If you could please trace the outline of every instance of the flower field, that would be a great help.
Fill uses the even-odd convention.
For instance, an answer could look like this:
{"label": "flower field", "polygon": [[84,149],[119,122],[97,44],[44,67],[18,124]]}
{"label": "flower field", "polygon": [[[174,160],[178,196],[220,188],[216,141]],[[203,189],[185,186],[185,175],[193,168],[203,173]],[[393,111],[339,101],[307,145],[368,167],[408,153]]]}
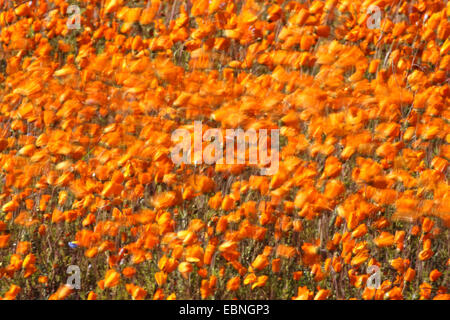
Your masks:
{"label": "flower field", "polygon": [[[99,299],[164,299],[401,300],[450,300],[450,85],[450,3],[442,0],[318,0],[296,1],[272,0],[48,0],[0,1],[0,299]],[[228,139],[226,129],[259,130],[279,130],[279,142],[266,150],[278,159],[276,171],[266,176],[260,172],[268,163],[250,163],[253,148],[244,149],[243,162],[204,161],[208,145],[203,132],[214,127]],[[195,123],[202,123],[200,142],[189,147],[189,161],[180,164],[173,161],[174,131],[181,129],[194,137]]]}

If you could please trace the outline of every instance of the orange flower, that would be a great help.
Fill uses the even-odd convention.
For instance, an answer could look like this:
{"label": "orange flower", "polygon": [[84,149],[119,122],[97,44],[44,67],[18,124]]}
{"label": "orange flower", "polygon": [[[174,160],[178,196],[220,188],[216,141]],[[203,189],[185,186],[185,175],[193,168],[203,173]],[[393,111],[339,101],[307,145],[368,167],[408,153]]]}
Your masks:
{"label": "orange flower", "polygon": [[432,299],[435,300],[450,300],[450,294],[438,294]]}
{"label": "orange flower", "polygon": [[434,254],[435,253],[431,250],[429,249],[425,249],[419,252],[419,259],[423,261],[425,260],[429,260]]}
{"label": "orange flower", "polygon": [[391,300],[403,300],[403,296],[401,288],[397,287],[392,288],[390,291],[386,293],[386,297]]}
{"label": "orange flower", "polygon": [[0,248],[5,248],[8,244],[9,238],[10,240],[10,235],[8,234],[4,235],[0,235]]}
{"label": "orange flower", "polygon": [[319,262],[319,254],[318,256],[319,249],[318,247],[312,244],[308,243],[304,243],[301,247],[304,253],[303,257],[302,258],[305,264],[312,266],[314,264]]}
{"label": "orange flower", "polygon": [[273,259],[272,262],[272,272],[275,273],[275,274],[280,272],[281,264],[281,259],[277,258],[278,259]]}
{"label": "orange flower", "polygon": [[405,281],[412,282],[414,280],[416,273],[416,271],[414,269],[410,268],[409,267],[405,273],[404,277]]}
{"label": "orange flower", "polygon": [[362,295],[362,298],[365,300],[372,300],[374,298],[376,290],[375,288],[370,288],[366,286]]}
{"label": "orange flower", "polygon": [[20,293],[21,289],[19,286],[12,284],[9,289],[5,294],[3,298],[3,299],[8,300],[14,300],[17,296]]}
{"label": "orange flower", "polygon": [[42,284],[46,284],[48,281],[48,277],[46,276],[39,276],[38,278],[38,282]]}
{"label": "orange flower", "polygon": [[442,273],[440,272],[436,269],[435,269],[431,271],[429,277],[430,281],[434,282],[441,277]]}
{"label": "orange flower", "polygon": [[268,279],[268,276],[264,275],[262,276],[257,277],[256,281],[252,284],[252,290],[256,288],[257,287],[263,287],[266,283]]}
{"label": "orange flower", "polygon": [[198,192],[205,193],[211,192],[215,186],[214,181],[210,178],[206,176],[200,175],[193,175],[191,176],[190,176],[187,182]]}
{"label": "orange flower", "polygon": [[226,211],[231,210],[235,208],[235,201],[228,195],[226,195],[223,199],[222,203],[221,208]]}
{"label": "orange flower", "polygon": [[227,282],[226,287],[228,291],[235,291],[239,289],[240,285],[240,277],[237,276],[232,278]]}
{"label": "orange flower", "polygon": [[35,264],[36,262],[36,256],[33,254],[29,254],[24,258],[22,266],[23,268],[27,268]]}
{"label": "orange flower", "polygon": [[254,261],[252,263],[252,267],[257,270],[261,270],[265,268],[269,263],[269,262],[266,256],[262,255],[258,255]]}
{"label": "orange flower", "polygon": [[253,273],[249,273],[244,279],[243,284],[244,282],[244,285],[252,284],[257,280],[257,276]]}
{"label": "orange flower", "polygon": [[213,292],[210,288],[210,282],[207,280],[202,280],[201,283],[200,290],[202,299],[205,299],[213,293]]}
{"label": "orange flower", "polygon": [[334,199],[341,195],[345,190],[343,183],[338,180],[332,179],[326,185],[324,193],[325,197],[329,199]]}
{"label": "orange flower", "polygon": [[352,233],[352,237],[354,238],[358,238],[364,236],[367,232],[367,226],[364,224],[360,224]]}
{"label": "orange flower", "polygon": [[212,209],[216,210],[220,207],[223,200],[222,195],[222,194],[219,190],[213,197],[209,198],[208,203],[208,204]]}
{"label": "orange flower", "polygon": [[[313,298],[313,294],[312,292],[308,290],[306,286],[302,287],[298,287],[298,289],[297,296],[292,299],[299,300],[310,300]],[[320,294],[323,295],[323,293]]]}
{"label": "orange flower", "polygon": [[17,244],[16,253],[19,254],[23,255],[28,253],[30,251],[31,247],[31,242],[27,241],[22,241]]}
{"label": "orange flower", "polygon": [[143,289],[133,284],[126,284],[126,291],[132,296],[133,300],[143,300],[147,294],[147,292]]}
{"label": "orange flower", "polygon": [[296,281],[301,280],[299,279],[303,276],[303,272],[301,271],[295,271],[293,274],[293,279]]}
{"label": "orange flower", "polygon": [[118,285],[120,281],[120,274],[116,271],[113,269],[111,269],[106,272],[104,281],[104,287],[107,288],[112,288]]}
{"label": "orange flower", "polygon": [[431,290],[432,288],[430,284],[426,283],[422,283],[419,287],[420,289],[420,293],[421,299],[429,299],[431,296]]}
{"label": "orange flower", "polygon": [[154,197],[152,202],[154,207],[157,209],[161,209],[171,207],[179,203],[180,196],[175,192],[171,191],[169,192],[161,193]]}
{"label": "orange flower", "polygon": [[154,296],[153,295],[153,300],[163,300],[164,298],[164,293],[162,289],[160,288],[156,290]]}
{"label": "orange flower", "polygon": [[326,300],[330,293],[330,291],[329,290],[321,289],[320,289],[314,297],[314,300]]}
{"label": "orange flower", "polygon": [[[157,286],[152,299],[186,298],[185,281],[167,280],[177,268],[185,279],[195,270],[201,280],[188,285],[203,298],[221,298],[222,291],[215,291],[217,279],[209,274],[213,268],[232,291],[238,290],[242,278],[249,299],[259,296],[266,282],[300,281],[305,271],[323,285],[331,285],[338,272],[338,287],[354,286],[366,300],[400,299],[418,296],[415,272],[428,274],[430,282],[420,285],[420,299],[448,299],[446,284],[438,285],[443,276],[427,262],[414,271],[415,261],[450,261],[435,244],[446,240],[450,219],[449,183],[450,137],[447,76],[450,65],[449,6],[443,1],[317,1],[168,1],[154,0],[138,6],[122,0],[80,1],[76,3],[86,16],[79,33],[70,30],[76,19],[66,11],[72,0],[1,4],[0,17],[1,38],[0,107],[0,220],[0,252],[6,259],[0,269],[0,290],[6,298],[34,298],[45,295],[50,280],[38,271],[64,267],[51,260],[66,261],[70,252],[84,265],[106,257],[105,279],[85,279],[87,287],[109,288],[119,286],[121,278],[132,279],[156,259],[159,270],[152,273]],[[356,299],[330,287],[299,287],[293,299],[310,300],[334,297]],[[363,288],[369,277],[363,264],[391,266],[396,272],[388,272],[380,289]],[[178,163],[173,156],[175,134],[183,132],[183,158],[189,163]],[[136,284],[123,283],[130,299],[144,299],[148,293]],[[375,27],[367,8],[371,2],[381,7],[384,24]],[[230,129],[243,130],[247,143],[242,154],[240,143],[230,145]],[[272,175],[257,174],[260,168],[276,165],[263,154],[276,154],[278,167]],[[233,148],[233,164],[226,161],[225,153],[215,164],[204,159]],[[63,285],[49,297],[53,299],[70,298],[70,290]],[[8,282],[23,276],[22,288],[29,288],[38,279],[36,290],[21,290]],[[269,151],[260,137],[277,128],[282,137],[267,134]],[[213,128],[222,136],[207,138]],[[281,265],[300,264],[302,271]],[[93,291],[80,295],[96,298]],[[68,41],[71,33],[78,41]]]}
{"label": "orange flower", "polygon": [[191,263],[187,262],[183,262],[178,265],[178,271],[186,278],[188,273],[191,273],[193,271],[193,267]]}
{"label": "orange flower", "polygon": [[87,297],[87,300],[97,300],[97,294],[95,292],[91,291],[90,291]]}
{"label": "orange flower", "polygon": [[122,274],[126,277],[129,278],[132,278],[136,273],[136,269],[132,267],[126,267],[122,270]]}
{"label": "orange flower", "polygon": [[422,224],[422,230],[425,234],[426,233],[430,232],[434,224],[434,222],[430,219],[427,217],[425,217]]}
{"label": "orange flower", "polygon": [[58,290],[49,297],[49,300],[63,300],[70,295],[73,291],[72,287],[69,286],[65,284],[63,285],[61,285]]}
{"label": "orange flower", "polygon": [[98,254],[98,249],[97,247],[93,247],[85,251],[85,256],[89,258],[92,258]]}
{"label": "orange flower", "polygon": [[294,247],[286,246],[281,244],[277,246],[276,255],[279,256],[286,258],[290,258],[294,257],[297,253],[296,249]]}
{"label": "orange flower", "polygon": [[393,235],[388,232],[382,232],[378,238],[374,239],[374,243],[379,247],[388,247],[394,244],[394,235]]}
{"label": "orange flower", "polygon": [[216,232],[218,233],[222,233],[226,231],[228,224],[228,217],[226,216],[221,216],[218,221],[216,227]]}

